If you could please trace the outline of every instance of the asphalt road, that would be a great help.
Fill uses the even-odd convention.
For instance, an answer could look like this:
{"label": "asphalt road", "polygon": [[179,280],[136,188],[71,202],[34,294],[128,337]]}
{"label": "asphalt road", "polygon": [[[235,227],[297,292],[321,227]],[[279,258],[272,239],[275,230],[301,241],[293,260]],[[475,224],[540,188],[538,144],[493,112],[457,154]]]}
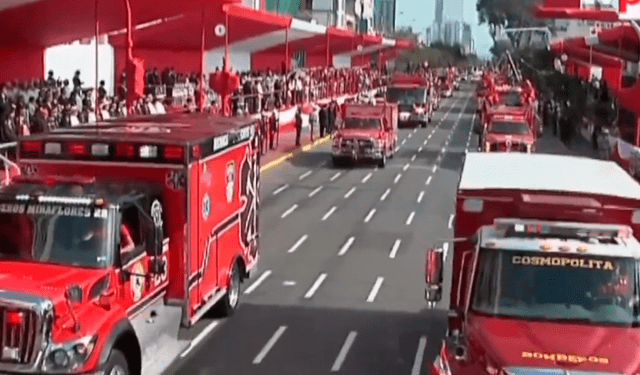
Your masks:
{"label": "asphalt road", "polygon": [[366,165],[339,169],[330,165],[330,144],[296,157],[282,166],[262,173],[261,241],[262,255],[259,271],[245,287],[240,308],[232,318],[225,320],[208,317],[184,335],[192,344],[173,364],[165,374],[311,375],[335,373],[365,375],[413,375],[428,374],[428,364],[436,355],[445,330],[447,297],[433,310],[427,310],[424,298],[424,255],[426,248],[452,237],[454,199],[465,150],[477,148],[477,136],[472,133],[472,123],[475,119],[475,97],[470,85],[463,85],[463,89],[444,102],[427,129],[401,129],[399,133],[399,149],[384,169]]}

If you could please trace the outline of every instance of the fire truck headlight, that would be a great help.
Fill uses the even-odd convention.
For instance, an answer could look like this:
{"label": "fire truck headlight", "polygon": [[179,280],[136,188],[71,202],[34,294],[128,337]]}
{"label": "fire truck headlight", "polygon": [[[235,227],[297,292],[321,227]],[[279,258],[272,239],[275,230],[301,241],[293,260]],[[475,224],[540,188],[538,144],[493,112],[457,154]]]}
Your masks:
{"label": "fire truck headlight", "polygon": [[45,372],[58,372],[62,370],[68,371],[77,369],[83,365],[87,360],[95,347],[97,336],[87,336],[82,338],[59,344],[53,344],[50,346],[46,360],[44,364],[44,368]]}

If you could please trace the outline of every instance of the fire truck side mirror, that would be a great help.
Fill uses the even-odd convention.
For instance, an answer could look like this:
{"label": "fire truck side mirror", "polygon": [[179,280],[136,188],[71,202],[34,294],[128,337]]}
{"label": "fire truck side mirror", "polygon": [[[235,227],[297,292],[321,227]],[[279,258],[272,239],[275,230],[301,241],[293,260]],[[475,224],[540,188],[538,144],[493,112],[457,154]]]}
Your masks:
{"label": "fire truck side mirror", "polygon": [[425,278],[426,285],[425,294],[425,298],[428,302],[432,302],[434,303],[440,301],[442,297],[443,269],[444,265],[444,253],[442,249],[432,248],[427,251],[426,255]]}
{"label": "fire truck side mirror", "polygon": [[153,247],[151,248],[151,252],[150,256],[156,257],[160,257],[162,255],[163,251],[163,245],[164,235],[162,226],[155,226],[154,229],[155,232],[154,235]]}

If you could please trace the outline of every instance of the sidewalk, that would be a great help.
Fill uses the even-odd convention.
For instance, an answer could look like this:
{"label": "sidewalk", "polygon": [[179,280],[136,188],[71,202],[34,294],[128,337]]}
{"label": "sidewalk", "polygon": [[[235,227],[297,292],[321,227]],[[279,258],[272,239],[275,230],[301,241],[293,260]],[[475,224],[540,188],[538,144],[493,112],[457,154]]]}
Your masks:
{"label": "sidewalk", "polygon": [[295,131],[283,131],[281,129],[278,147],[274,150],[268,150],[266,154],[261,157],[261,171],[266,171],[279,165],[301,152],[309,151],[326,143],[330,142],[330,136],[327,135],[323,138],[319,138],[317,128],[314,138],[314,142],[311,142],[309,129],[303,129],[301,136],[301,146],[297,147],[295,144]]}
{"label": "sidewalk", "polygon": [[545,128],[543,136],[539,140],[537,151],[539,153],[543,153],[561,155],[586,157],[598,159],[602,159],[592,147],[589,141],[585,137],[580,134],[575,135],[569,148],[563,143],[562,143],[558,137],[553,135],[551,129]]}

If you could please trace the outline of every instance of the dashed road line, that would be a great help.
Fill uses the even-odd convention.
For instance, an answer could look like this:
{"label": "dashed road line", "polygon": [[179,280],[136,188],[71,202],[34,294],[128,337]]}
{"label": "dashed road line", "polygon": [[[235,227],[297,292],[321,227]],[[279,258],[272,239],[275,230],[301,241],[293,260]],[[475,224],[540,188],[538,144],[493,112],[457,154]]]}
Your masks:
{"label": "dashed road line", "polygon": [[413,134],[409,133],[407,137],[407,138],[411,138]]}
{"label": "dashed road line", "polygon": [[437,167],[435,164],[432,168],[432,172],[434,172],[435,173],[437,169]]}
{"label": "dashed road line", "polygon": [[350,248],[354,242],[355,241],[355,237],[350,237],[343,245],[339,251],[338,256],[343,256]]}
{"label": "dashed road line", "polygon": [[446,241],[443,245],[442,250],[443,248],[443,258],[446,259],[448,254],[449,248],[449,243],[447,242]]}
{"label": "dashed road line", "polygon": [[391,189],[389,187],[383,194],[380,199],[380,201],[382,201],[386,200],[386,199],[390,193]]}
{"label": "dashed road line", "polygon": [[448,228],[451,229],[452,229],[453,225],[453,221],[455,216],[454,214],[451,214],[448,221]]}
{"label": "dashed road line", "polygon": [[279,194],[283,191],[286,190],[289,186],[290,185],[286,184],[277,189],[271,194],[274,195],[274,196]]}
{"label": "dashed road line", "polygon": [[330,178],[330,182],[331,180],[332,182],[338,178],[339,176],[340,178],[341,172],[339,172],[335,174]]}
{"label": "dashed road line", "polygon": [[396,184],[397,184],[400,179],[402,176],[401,172],[400,174],[399,172],[395,178],[393,183]]}
{"label": "dashed road line", "polygon": [[365,223],[368,223],[372,218],[376,211],[376,209],[374,208],[370,210],[370,211],[367,215],[364,220]]}
{"label": "dashed road line", "polygon": [[299,177],[299,180],[302,180],[306,178],[310,175],[311,175],[313,171],[308,171],[306,172]]}
{"label": "dashed road line", "polygon": [[411,224],[413,220],[415,215],[415,211],[411,212],[407,219],[405,224],[408,225],[410,225]]}
{"label": "dashed road line", "polygon": [[335,207],[334,205],[322,218],[321,220],[324,221],[326,221],[337,209],[336,205]]}
{"label": "dashed road line", "polygon": [[395,152],[399,152],[398,151],[400,147],[401,146],[399,146],[395,148]]}
{"label": "dashed road line", "polygon": [[403,166],[403,171],[406,171],[410,166],[410,164],[408,163]]}
{"label": "dashed road line", "polygon": [[286,252],[291,253],[292,253],[296,251],[308,238],[308,235],[305,234]]}
{"label": "dashed road line", "polygon": [[415,161],[415,160],[417,156],[417,154],[415,154],[411,157],[411,161]]}
{"label": "dashed road line", "polygon": [[250,294],[256,289],[272,274],[272,270],[267,270],[251,285],[246,289],[245,288],[244,294]]}
{"label": "dashed road line", "polygon": [[344,196],[345,199],[348,198],[355,192],[356,188],[357,187],[352,187]]}
{"label": "dashed road line", "polygon": [[312,197],[322,190],[323,188],[323,186],[320,186],[318,187],[311,192],[309,193],[308,197]]}
{"label": "dashed road line", "polygon": [[429,185],[431,181],[433,176],[429,176],[427,180],[426,181],[425,185]]}
{"label": "dashed road line", "polygon": [[357,335],[357,331],[351,331],[348,335],[331,369],[332,372],[338,372],[341,368],[352,345]]}
{"label": "dashed road line", "polygon": [[425,192],[423,191],[421,191],[418,196],[417,201],[417,203],[421,203],[421,202],[423,199]]}
{"label": "dashed road line", "polygon": [[421,145],[418,149],[418,152],[422,152],[423,151],[423,147]]}
{"label": "dashed road line", "polygon": [[295,204],[292,206],[286,211],[281,215],[282,220],[283,219],[290,215],[291,213],[297,209],[298,205],[296,204]]}
{"label": "dashed road line", "polygon": [[397,239],[391,249],[389,257],[393,260],[396,256],[400,246],[401,242],[401,240],[399,239]]}
{"label": "dashed road line", "polygon": [[417,132],[417,128],[414,128],[413,131],[413,133],[416,133]]}
{"label": "dashed road line", "polygon": [[419,338],[419,342],[414,361],[412,368],[411,375],[420,375],[421,373],[422,365],[424,356],[424,352],[426,347],[427,341],[427,336],[423,336]]}
{"label": "dashed road line", "polygon": [[361,183],[365,183],[372,177],[372,173],[371,172],[367,174],[361,181]]}
{"label": "dashed road line", "polygon": [[374,301],[381,287],[384,280],[384,278],[382,277],[378,277],[375,282],[368,296],[366,301],[370,303]]}
{"label": "dashed road line", "polygon": [[258,354],[253,361],[253,364],[260,364],[280,338],[286,330],[288,328],[285,326],[280,326]]}
{"label": "dashed road line", "polygon": [[311,287],[304,296],[305,299],[309,299],[313,297],[313,296],[322,284],[328,275],[325,273],[323,273],[319,275],[319,276]]}
{"label": "dashed road line", "polygon": [[220,321],[213,321],[190,342],[189,345],[180,355],[181,358],[184,358],[212,332],[218,325]]}
{"label": "dashed road line", "polygon": [[406,144],[406,139],[404,139],[403,138],[402,145]]}

